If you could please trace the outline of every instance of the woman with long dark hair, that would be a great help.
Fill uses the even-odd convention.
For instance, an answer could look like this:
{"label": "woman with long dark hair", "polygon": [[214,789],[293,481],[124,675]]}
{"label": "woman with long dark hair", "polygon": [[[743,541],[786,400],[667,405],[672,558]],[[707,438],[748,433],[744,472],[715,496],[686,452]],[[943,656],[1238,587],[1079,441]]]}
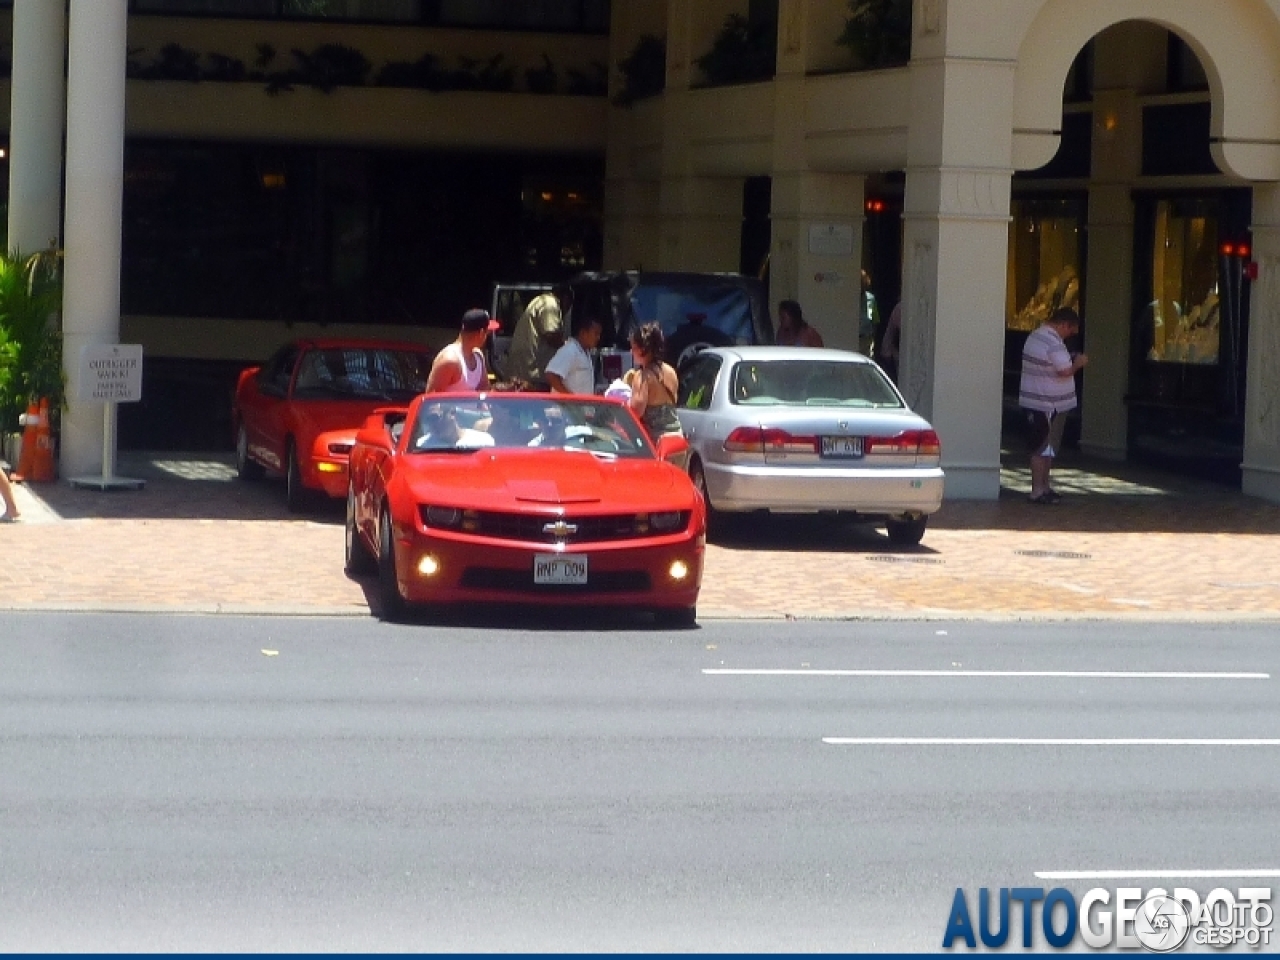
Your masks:
{"label": "woman with long dark hair", "polygon": [[631,390],[630,406],[642,421],[651,438],[655,441],[663,434],[683,434],[676,412],[676,400],[678,392],[678,377],[674,368],[663,361],[664,336],[658,323],[646,323],[635,331],[631,339],[632,356],[636,366],[624,377]]}

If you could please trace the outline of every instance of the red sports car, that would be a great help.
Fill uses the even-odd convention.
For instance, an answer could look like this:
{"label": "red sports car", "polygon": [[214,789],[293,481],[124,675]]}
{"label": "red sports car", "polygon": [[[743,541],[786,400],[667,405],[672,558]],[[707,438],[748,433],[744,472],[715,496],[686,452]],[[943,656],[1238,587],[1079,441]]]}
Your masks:
{"label": "red sports car", "polygon": [[351,456],[346,519],[346,566],[353,573],[378,573],[381,616],[398,620],[411,605],[511,602],[541,605],[610,604],[651,611],[664,625],[687,626],[694,624],[705,550],[705,512],[702,499],[684,472],[667,460],[688,449],[683,437],[665,437],[655,446],[628,407],[611,399],[528,393],[438,394],[421,396],[405,410],[374,413],[357,436]]}
{"label": "red sports car", "polygon": [[347,461],[357,431],[371,412],[388,404],[405,404],[423,391],[434,353],[421,344],[349,339],[309,339],[287,343],[262,365],[244,370],[239,376],[233,407],[237,472],[242,479],[258,479],[267,469],[286,476],[287,503],[291,511],[303,510],[319,492],[338,499],[347,493]]}

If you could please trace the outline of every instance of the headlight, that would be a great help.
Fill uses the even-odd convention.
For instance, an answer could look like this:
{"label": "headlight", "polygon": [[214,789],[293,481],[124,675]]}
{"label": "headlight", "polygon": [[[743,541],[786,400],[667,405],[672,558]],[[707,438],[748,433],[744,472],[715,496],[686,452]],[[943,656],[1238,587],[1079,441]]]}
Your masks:
{"label": "headlight", "polygon": [[681,526],[684,519],[684,514],[677,511],[668,511],[650,514],[649,521],[654,530],[667,532],[675,530]]}
{"label": "headlight", "polygon": [[426,526],[439,529],[459,529],[470,532],[474,532],[480,529],[480,516],[478,511],[432,505],[425,505],[419,508],[422,521]]}
{"label": "headlight", "polygon": [[462,524],[463,511],[457,508],[436,506],[432,505],[424,507],[423,514],[424,522],[427,526],[450,529],[458,528]]}

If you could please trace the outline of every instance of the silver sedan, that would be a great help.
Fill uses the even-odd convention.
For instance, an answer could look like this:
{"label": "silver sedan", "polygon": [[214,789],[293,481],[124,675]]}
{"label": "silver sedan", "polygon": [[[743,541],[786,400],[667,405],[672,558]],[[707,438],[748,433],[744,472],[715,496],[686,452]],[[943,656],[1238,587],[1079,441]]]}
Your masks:
{"label": "silver sedan", "polygon": [[678,415],[691,447],[689,475],[705,497],[709,511],[731,513],[764,510],[786,513],[842,512],[860,520],[885,524],[891,542],[916,545],[923,537],[929,516],[941,507],[944,485],[939,438],[928,421],[911,411],[900,393],[876,364],[861,354],[837,350],[787,347],[721,347],[704,350],[682,367]]}

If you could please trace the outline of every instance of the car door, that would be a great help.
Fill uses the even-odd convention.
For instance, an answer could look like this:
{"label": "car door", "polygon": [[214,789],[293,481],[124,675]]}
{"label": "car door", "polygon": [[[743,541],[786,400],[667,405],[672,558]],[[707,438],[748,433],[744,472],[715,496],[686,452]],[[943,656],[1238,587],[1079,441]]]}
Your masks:
{"label": "car door", "polygon": [[706,460],[706,452],[703,447],[714,432],[711,421],[712,400],[717,380],[724,363],[724,358],[714,353],[703,352],[694,357],[683,369],[677,399],[677,413],[685,436],[693,450]]}
{"label": "car door", "polygon": [[246,417],[246,425],[251,455],[273,469],[283,470],[284,437],[288,427],[289,394],[295,370],[302,351],[297,344],[289,344],[282,348],[264,365],[257,378],[257,401],[252,423]]}

